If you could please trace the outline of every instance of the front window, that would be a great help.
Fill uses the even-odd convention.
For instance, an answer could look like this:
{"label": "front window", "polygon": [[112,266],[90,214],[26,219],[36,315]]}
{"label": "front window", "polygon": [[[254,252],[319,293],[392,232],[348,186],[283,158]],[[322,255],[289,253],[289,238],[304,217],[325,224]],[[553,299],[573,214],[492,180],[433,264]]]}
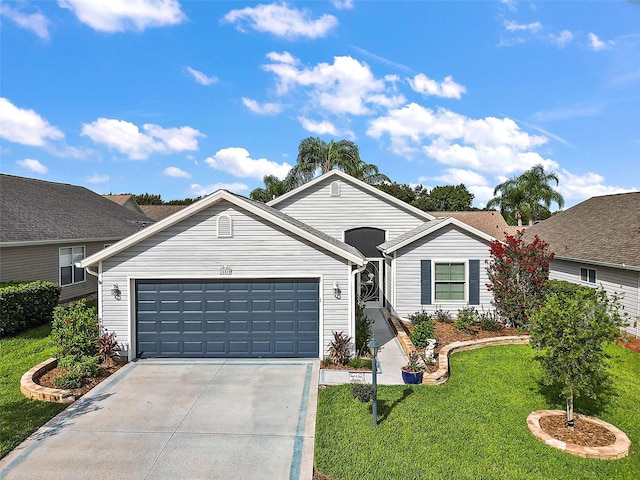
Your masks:
{"label": "front window", "polygon": [[596,270],[594,269],[582,268],[580,270],[581,275],[581,279],[583,282],[595,284],[596,282]]}
{"label": "front window", "polygon": [[465,288],[466,282],[465,267],[465,263],[435,263],[435,301],[447,301],[451,300],[460,301],[465,301]]}
{"label": "front window", "polygon": [[85,269],[75,267],[75,262],[82,260],[85,256],[85,247],[83,246],[76,247],[60,248],[59,253],[60,279],[60,285],[64,286],[84,282],[85,280]]}

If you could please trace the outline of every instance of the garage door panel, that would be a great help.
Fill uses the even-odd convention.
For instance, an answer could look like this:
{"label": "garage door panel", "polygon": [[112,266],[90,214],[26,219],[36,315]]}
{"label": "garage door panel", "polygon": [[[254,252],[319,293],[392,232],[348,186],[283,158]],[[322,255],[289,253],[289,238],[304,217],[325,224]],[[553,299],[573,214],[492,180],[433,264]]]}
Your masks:
{"label": "garage door panel", "polygon": [[319,289],[317,280],[288,279],[284,280],[235,281],[138,281],[137,286],[137,340],[138,354],[147,357],[228,357],[232,358],[253,357],[317,357],[319,353]]}

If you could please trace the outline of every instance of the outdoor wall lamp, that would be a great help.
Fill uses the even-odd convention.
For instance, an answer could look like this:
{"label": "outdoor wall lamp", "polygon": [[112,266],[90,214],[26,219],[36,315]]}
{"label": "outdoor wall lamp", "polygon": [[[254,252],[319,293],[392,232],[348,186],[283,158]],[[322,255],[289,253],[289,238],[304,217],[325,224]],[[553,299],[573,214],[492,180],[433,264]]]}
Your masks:
{"label": "outdoor wall lamp", "polygon": [[110,292],[114,297],[116,300],[120,300],[121,298],[121,292],[117,283],[114,283],[112,287],[110,291]]}
{"label": "outdoor wall lamp", "polygon": [[372,357],[372,385],[373,391],[372,414],[373,426],[377,426],[377,357],[380,347],[379,342],[375,338],[375,334],[372,339],[368,344],[369,349]]}
{"label": "outdoor wall lamp", "polygon": [[341,291],[337,282],[334,282],[333,287],[333,292],[334,296],[336,299],[340,299],[341,297]]}

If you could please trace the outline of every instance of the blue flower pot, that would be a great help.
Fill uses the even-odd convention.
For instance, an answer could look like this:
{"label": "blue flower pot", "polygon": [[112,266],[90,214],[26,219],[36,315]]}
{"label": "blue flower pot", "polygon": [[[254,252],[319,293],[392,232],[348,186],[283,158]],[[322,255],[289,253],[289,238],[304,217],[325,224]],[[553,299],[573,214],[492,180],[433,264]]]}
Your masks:
{"label": "blue flower pot", "polygon": [[423,376],[423,372],[408,372],[404,370],[401,371],[403,380],[405,384],[421,384],[422,382]]}

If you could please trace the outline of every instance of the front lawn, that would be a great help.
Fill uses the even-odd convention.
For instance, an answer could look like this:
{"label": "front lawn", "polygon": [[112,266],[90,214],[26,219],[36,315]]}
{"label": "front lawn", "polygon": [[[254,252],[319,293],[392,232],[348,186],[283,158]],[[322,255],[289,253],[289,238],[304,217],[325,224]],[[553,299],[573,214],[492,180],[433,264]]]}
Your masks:
{"label": "front lawn", "polygon": [[39,427],[59,412],[64,409],[65,405],[26,399],[20,391],[20,379],[25,372],[39,363],[55,355],[55,349],[52,345],[49,335],[51,331],[51,324],[25,331],[13,337],[0,339],[0,459],[4,456]]}
{"label": "front lawn", "polygon": [[563,399],[550,403],[540,390],[537,380],[542,375],[529,345],[511,345],[484,348],[455,354],[450,358],[452,377],[442,386],[379,386],[379,411],[381,418],[378,427],[372,427],[371,406],[352,399],[350,384],[322,390],[319,396],[315,452],[315,466],[320,472],[341,480],[370,478],[375,479],[595,479],[640,479],[640,355],[616,345],[608,350],[614,361],[615,396],[607,406],[590,405],[588,412],[576,402],[576,411],[593,415],[617,426],[628,435],[632,443],[630,456],[622,460],[606,461],[575,457],[547,446],[535,438],[527,429],[526,418],[531,411],[549,408],[564,409]]}

